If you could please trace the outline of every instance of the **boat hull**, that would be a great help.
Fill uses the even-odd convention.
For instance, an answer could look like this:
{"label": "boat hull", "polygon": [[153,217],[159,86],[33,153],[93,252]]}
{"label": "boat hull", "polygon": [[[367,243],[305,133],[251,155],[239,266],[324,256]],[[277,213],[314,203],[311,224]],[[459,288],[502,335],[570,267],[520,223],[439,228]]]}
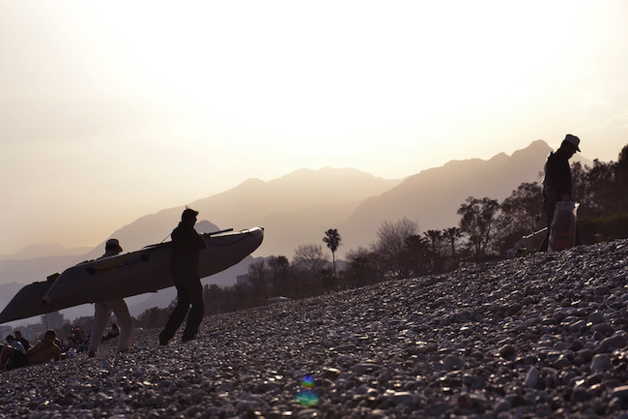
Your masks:
{"label": "boat hull", "polygon": [[[22,288],[0,314],[0,323],[22,319],[84,304],[123,298],[148,292],[154,292],[174,285],[170,271],[171,251],[171,241],[161,244],[149,246],[137,251],[115,256],[81,263],[65,270],[54,280],[29,284]],[[202,234],[208,248],[199,250],[199,276],[206,277],[222,271],[236,264],[257,249],[262,243],[264,232],[262,228],[257,227],[252,229],[213,235],[209,234]]]}

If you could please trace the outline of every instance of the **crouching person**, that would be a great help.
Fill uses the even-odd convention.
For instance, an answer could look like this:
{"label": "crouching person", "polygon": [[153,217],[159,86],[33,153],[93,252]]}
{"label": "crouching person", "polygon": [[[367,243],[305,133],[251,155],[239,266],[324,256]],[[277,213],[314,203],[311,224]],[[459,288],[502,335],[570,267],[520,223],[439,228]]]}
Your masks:
{"label": "crouching person", "polygon": [[44,335],[44,339],[28,350],[25,354],[8,345],[3,348],[0,357],[0,370],[8,370],[23,367],[29,365],[33,365],[60,360],[61,351],[59,347],[55,342],[57,333],[53,330],[48,330]]}

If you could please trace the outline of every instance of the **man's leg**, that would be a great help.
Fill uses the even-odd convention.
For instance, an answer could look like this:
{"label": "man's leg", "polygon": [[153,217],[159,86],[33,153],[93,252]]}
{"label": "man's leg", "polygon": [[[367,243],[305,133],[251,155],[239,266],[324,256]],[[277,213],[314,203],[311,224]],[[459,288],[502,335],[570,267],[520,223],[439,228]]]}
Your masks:
{"label": "man's leg", "polygon": [[575,235],[576,233],[575,240],[575,245],[578,246],[582,245],[581,230],[580,232],[579,226],[576,222],[575,229],[576,227]]}
{"label": "man's leg", "polygon": [[185,287],[183,286],[183,282],[177,281],[175,285],[177,289],[177,304],[171,314],[163,330],[159,336],[160,344],[163,345],[167,344],[172,338],[182,323],[188,311],[190,304],[190,298],[186,291]]}
{"label": "man's leg", "polygon": [[89,356],[92,357],[96,355],[107,323],[111,315],[112,309],[108,302],[97,302],[95,305],[94,321],[92,326],[88,351]]}
{"label": "man's leg", "polygon": [[191,297],[191,307],[182,339],[184,342],[195,338],[197,334],[204,315],[203,288],[198,275],[194,275],[188,283],[187,287],[189,294]]}
{"label": "man's leg", "polygon": [[120,329],[120,333],[118,339],[118,350],[124,352],[128,351],[131,345],[133,330],[133,321],[126,303],[124,299],[120,299],[111,301],[112,310],[116,317]]}
{"label": "man's leg", "polygon": [[553,221],[554,215],[554,206],[548,203],[544,202],[543,207],[546,216],[547,222],[547,230],[546,235],[543,241],[538,250],[540,252],[548,252],[549,241],[551,229],[551,225]]}
{"label": "man's leg", "polygon": [[8,361],[13,351],[15,349],[7,345],[4,345],[1,352],[0,357],[0,370],[5,370]]}

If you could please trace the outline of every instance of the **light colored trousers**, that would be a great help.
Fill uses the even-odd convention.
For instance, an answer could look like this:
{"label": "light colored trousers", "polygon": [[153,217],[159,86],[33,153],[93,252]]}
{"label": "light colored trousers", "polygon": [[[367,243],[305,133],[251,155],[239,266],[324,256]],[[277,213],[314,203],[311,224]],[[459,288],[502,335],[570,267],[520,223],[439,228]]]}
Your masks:
{"label": "light colored trousers", "polygon": [[95,303],[95,315],[90,338],[89,351],[97,351],[103,336],[104,331],[113,311],[117,319],[117,323],[120,328],[120,334],[118,337],[118,351],[128,351],[131,345],[133,329],[133,322],[127,305],[124,299],[111,300],[113,301],[99,302]]}

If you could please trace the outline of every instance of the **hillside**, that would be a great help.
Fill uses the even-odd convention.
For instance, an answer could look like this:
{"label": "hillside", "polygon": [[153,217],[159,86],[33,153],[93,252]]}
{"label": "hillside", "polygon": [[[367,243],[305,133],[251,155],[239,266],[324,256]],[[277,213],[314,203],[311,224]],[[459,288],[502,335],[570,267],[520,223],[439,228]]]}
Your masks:
{"label": "hillside", "polygon": [[[384,220],[395,222],[404,217],[417,222],[421,231],[458,226],[460,217],[456,212],[469,196],[480,198],[487,197],[501,201],[510,195],[521,183],[539,181],[546,157],[551,149],[544,140],[533,141],[527,148],[515,152],[509,156],[501,152],[488,160],[472,159],[460,161],[451,161],[442,166],[426,170],[407,178],[397,186],[378,196],[371,197],[359,206],[354,213],[338,227],[343,237],[346,249],[370,243],[376,238],[376,231]],[[590,162],[578,155],[575,161]]]}
{"label": "hillside", "polygon": [[203,322],[199,339],[183,345],[177,339],[164,348],[157,345],[158,330],[138,331],[131,353],[115,354],[115,340],[105,343],[98,358],[91,359],[82,354],[54,365],[32,366],[2,374],[0,385],[0,415],[26,417],[81,416],[87,411],[95,417],[173,417],[177,415],[188,417],[360,417],[369,418],[514,417],[625,418],[628,413],[628,314],[628,239],[548,255],[538,254],[523,258],[465,267],[448,274],[391,282],[209,318]]}
{"label": "hillside", "polygon": [[[290,257],[296,243],[300,244],[303,236],[314,231],[322,237],[321,229],[330,228],[350,215],[360,203],[371,196],[378,195],[398,184],[402,180],[386,180],[355,169],[337,169],[326,168],[318,170],[302,169],[268,182],[257,179],[249,179],[238,186],[225,192],[192,202],[187,205],[200,212],[199,219],[211,221],[212,227],[207,232],[228,228],[240,229],[262,226],[266,228],[266,238],[257,253],[264,255],[285,254],[288,249]],[[126,251],[136,250],[146,245],[164,240],[180,220],[183,206],[164,210],[145,216],[114,232],[111,236],[118,238]],[[98,257],[98,248],[88,254],[89,258]]]}
{"label": "hillside", "polygon": [[[456,211],[468,196],[489,197],[502,200],[522,183],[537,181],[547,155],[551,149],[544,141],[539,140],[509,156],[500,152],[489,160],[473,159],[449,162],[443,166],[425,170],[401,180],[385,180],[355,169],[338,169],[326,168],[318,170],[302,169],[267,182],[251,179],[228,191],[192,202],[188,205],[200,212],[200,219],[210,220],[217,228],[246,228],[264,225],[266,232],[265,240],[254,256],[284,255],[291,259],[297,246],[310,243],[320,244],[325,230],[337,227],[343,239],[343,245],[339,250],[340,258],[348,250],[361,246],[367,246],[375,237],[377,229],[383,220],[395,221],[405,216],[419,222],[420,230],[456,226],[459,220]],[[149,243],[159,242],[167,236],[179,219],[182,208],[168,209],[143,217],[113,233],[126,244],[125,250],[136,249]]]}

